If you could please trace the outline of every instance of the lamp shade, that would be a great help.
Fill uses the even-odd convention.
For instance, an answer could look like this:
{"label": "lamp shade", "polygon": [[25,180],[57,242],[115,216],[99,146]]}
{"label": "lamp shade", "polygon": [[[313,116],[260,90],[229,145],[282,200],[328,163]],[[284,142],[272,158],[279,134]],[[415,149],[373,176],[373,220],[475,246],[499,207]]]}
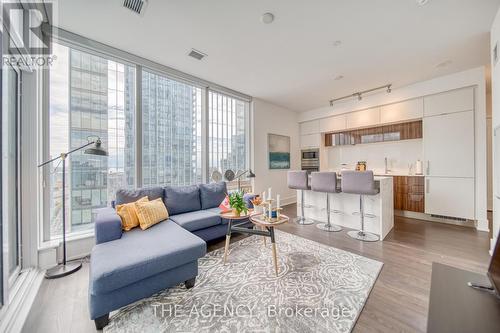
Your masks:
{"label": "lamp shade", "polygon": [[102,148],[100,139],[98,139],[97,141],[96,139],[94,146],[93,146],[89,148],[85,149],[84,153],[86,154],[102,156],[108,156],[108,155],[107,151]]}

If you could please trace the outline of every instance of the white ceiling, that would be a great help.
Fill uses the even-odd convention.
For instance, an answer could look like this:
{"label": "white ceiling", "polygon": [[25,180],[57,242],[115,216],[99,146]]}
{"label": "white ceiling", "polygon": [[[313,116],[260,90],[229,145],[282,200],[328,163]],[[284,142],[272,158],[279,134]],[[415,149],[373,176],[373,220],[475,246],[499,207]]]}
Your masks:
{"label": "white ceiling", "polygon": [[[500,0],[430,0],[426,6],[417,6],[415,0],[234,0],[150,0],[143,16],[139,16],[122,7],[122,0],[73,0],[58,2],[58,26],[68,30],[230,88],[297,111],[302,111],[328,105],[329,99],[392,82],[396,87],[489,63],[489,31]],[[204,60],[198,61],[186,56],[192,47],[209,55]],[[269,11],[275,15],[274,23],[266,25],[260,21],[261,14]],[[435,66],[449,60],[453,63],[443,68]],[[341,46],[334,47],[335,40],[342,40]],[[340,80],[333,80],[339,74],[345,77]]]}

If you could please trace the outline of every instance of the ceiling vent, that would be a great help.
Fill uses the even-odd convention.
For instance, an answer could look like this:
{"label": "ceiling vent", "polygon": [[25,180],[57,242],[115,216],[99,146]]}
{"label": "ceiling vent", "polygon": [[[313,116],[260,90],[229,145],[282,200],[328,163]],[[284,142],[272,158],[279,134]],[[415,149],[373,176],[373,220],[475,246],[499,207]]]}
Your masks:
{"label": "ceiling vent", "polygon": [[147,1],[145,0],[124,0],[123,5],[126,8],[140,15],[144,10],[147,4]]}
{"label": "ceiling vent", "polygon": [[198,60],[202,60],[207,55],[200,51],[193,49],[189,52],[189,54],[188,55]]}

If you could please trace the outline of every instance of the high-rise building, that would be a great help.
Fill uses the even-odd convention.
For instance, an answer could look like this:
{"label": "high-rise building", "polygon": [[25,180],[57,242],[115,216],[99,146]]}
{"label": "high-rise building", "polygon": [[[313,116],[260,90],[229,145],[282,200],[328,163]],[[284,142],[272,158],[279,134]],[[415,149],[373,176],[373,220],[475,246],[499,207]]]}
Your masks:
{"label": "high-rise building", "polygon": [[135,88],[135,69],[97,56],[71,49],[69,55],[70,76],[69,99],[69,148],[74,149],[88,142],[89,137],[100,137],[109,153],[108,157],[85,155],[83,151],[76,152],[71,155],[69,172],[71,176],[70,185],[71,228],[74,230],[93,222],[94,209],[107,206],[108,199],[113,198],[117,189],[134,185],[134,169],[135,151],[133,141],[134,132]]}
{"label": "high-rise building", "polygon": [[142,161],[143,186],[156,185],[187,185],[201,182],[201,158],[196,157],[200,154],[201,120],[201,111],[198,107],[201,96],[201,89],[171,80],[165,77],[144,71],[142,82],[142,121],[143,137],[142,148],[143,152]]}

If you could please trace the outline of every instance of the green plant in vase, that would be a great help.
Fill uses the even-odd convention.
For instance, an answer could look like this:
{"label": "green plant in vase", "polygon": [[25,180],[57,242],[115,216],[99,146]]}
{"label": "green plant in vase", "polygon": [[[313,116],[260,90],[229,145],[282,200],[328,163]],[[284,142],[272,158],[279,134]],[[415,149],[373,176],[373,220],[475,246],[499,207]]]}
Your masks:
{"label": "green plant in vase", "polygon": [[233,213],[236,216],[240,216],[242,211],[245,214],[247,214],[248,210],[243,198],[243,192],[238,191],[231,193],[229,196],[229,203]]}

